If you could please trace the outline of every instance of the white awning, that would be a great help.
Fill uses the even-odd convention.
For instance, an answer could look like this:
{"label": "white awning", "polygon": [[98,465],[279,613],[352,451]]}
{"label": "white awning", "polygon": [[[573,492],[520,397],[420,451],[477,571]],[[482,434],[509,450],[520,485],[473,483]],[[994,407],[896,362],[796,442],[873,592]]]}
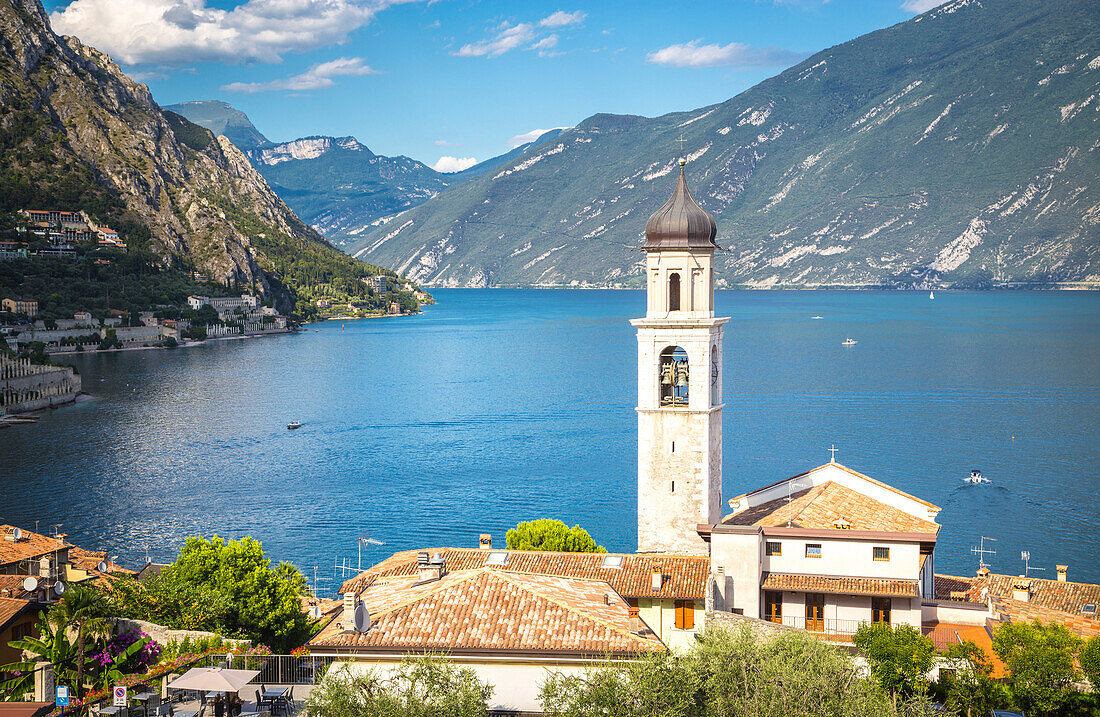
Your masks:
{"label": "white awning", "polygon": [[215,667],[206,667],[202,668],[193,668],[167,685],[169,689],[183,689],[220,692],[237,692],[260,674],[259,670],[239,670]]}

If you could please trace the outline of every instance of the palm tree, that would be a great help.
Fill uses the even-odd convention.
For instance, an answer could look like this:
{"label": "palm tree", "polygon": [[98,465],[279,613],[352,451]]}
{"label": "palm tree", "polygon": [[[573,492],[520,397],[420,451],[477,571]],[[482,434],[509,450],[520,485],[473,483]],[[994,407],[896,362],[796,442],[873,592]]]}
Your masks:
{"label": "palm tree", "polygon": [[75,680],[79,698],[83,699],[84,693],[85,654],[88,640],[109,637],[112,627],[106,616],[108,612],[108,602],[103,593],[93,586],[78,586],[67,591],[60,602],[48,613],[47,620],[59,631],[72,631],[76,637],[76,667]]}

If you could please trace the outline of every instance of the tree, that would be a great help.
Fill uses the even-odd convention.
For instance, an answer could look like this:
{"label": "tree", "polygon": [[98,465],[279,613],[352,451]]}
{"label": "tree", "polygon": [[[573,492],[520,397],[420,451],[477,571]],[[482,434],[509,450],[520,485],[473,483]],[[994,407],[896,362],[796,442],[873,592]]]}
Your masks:
{"label": "tree", "polygon": [[950,646],[943,655],[950,669],[942,669],[936,686],[937,694],[941,693],[946,705],[953,707],[966,717],[975,717],[989,715],[993,709],[1006,706],[1009,701],[1005,688],[991,677],[992,666],[984,650],[970,640]]}
{"label": "tree", "polygon": [[312,591],[305,576],[299,570],[294,564],[286,561],[280,561],[275,570],[276,575],[290,585],[297,595],[302,596],[312,596]]}
{"label": "tree", "polygon": [[89,585],[81,585],[69,589],[47,615],[47,621],[54,627],[56,632],[73,632],[76,637],[76,668],[74,678],[78,695],[82,700],[84,691],[85,662],[89,639],[94,640],[108,637],[111,632],[111,625],[107,618],[109,607],[106,597],[99,589]]}
{"label": "tree", "polygon": [[252,538],[226,542],[215,535],[212,539],[194,537],[188,539],[175,563],[165,569],[170,575],[199,589],[224,595],[231,607],[221,618],[223,626],[231,632],[237,632],[278,650],[288,650],[301,644],[308,636],[308,620],[302,610],[296,589],[273,570],[259,542]]}
{"label": "tree", "polygon": [[64,629],[59,629],[50,623],[43,612],[39,612],[38,617],[39,636],[9,642],[8,646],[22,651],[28,658],[9,664],[0,666],[0,672],[14,675],[0,684],[0,694],[7,700],[20,699],[34,690],[34,672],[37,662],[49,662],[53,667],[56,681],[60,684],[70,684],[73,680],[76,657],[76,647],[70,642]]}
{"label": "tree", "polygon": [[852,641],[869,662],[872,676],[894,697],[908,698],[923,692],[927,685],[923,676],[930,670],[935,649],[931,641],[922,635],[920,630],[909,625],[898,625],[893,627],[887,622],[860,625]]}
{"label": "tree", "polygon": [[506,534],[507,549],[516,550],[535,550],[559,552],[607,553],[606,549],[597,545],[588,532],[576,525],[569,529],[563,521],[552,519],[539,519],[539,520],[520,522],[516,528],[509,529]]}
{"label": "tree", "polygon": [[1085,643],[1079,654],[1079,660],[1082,671],[1091,684],[1093,691],[1100,693],[1100,636],[1093,636]]}
{"label": "tree", "polygon": [[619,662],[608,661],[582,675],[551,673],[540,690],[541,705],[549,717],[628,717],[658,715],[662,717],[772,717],[776,715],[797,715],[801,717],[895,717],[889,696],[873,681],[862,678],[849,656],[836,647],[793,630],[769,637],[754,634],[747,626],[735,631],[711,626],[685,657],[662,652],[640,660]]}
{"label": "tree", "polygon": [[310,693],[305,710],[307,717],[484,717],[487,713],[487,701],[493,692],[490,685],[479,681],[475,672],[469,668],[458,668],[440,656],[426,655],[418,657],[407,656],[388,678],[372,670],[362,674],[355,674],[346,669],[331,672]]}
{"label": "tree", "polygon": [[1032,623],[1007,623],[1000,626],[993,635],[993,648],[1008,668],[1010,689],[1018,705],[1028,713],[1050,714],[1056,712],[1068,698],[1070,685],[1079,677],[1074,664],[1074,656],[1081,642],[1061,623],[1044,624],[1036,620]]}

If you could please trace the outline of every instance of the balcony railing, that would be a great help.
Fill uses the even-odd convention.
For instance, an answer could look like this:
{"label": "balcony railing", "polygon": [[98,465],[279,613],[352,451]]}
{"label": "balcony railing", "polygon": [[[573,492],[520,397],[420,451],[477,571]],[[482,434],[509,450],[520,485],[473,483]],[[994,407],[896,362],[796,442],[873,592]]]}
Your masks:
{"label": "balcony railing", "polygon": [[[258,655],[256,656],[235,656],[232,663],[233,669],[246,669],[259,670],[260,674],[253,682],[260,684],[292,685],[297,684],[317,684],[336,658],[330,657],[284,655]],[[205,660],[204,666],[214,667],[220,664],[228,665],[226,655],[210,655]]]}
{"label": "balcony railing", "polygon": [[781,618],[767,618],[774,623],[805,630],[818,635],[842,637],[849,637],[855,634],[860,625],[868,623],[864,620],[824,619],[814,620],[808,620],[804,617],[791,617],[785,616]]}

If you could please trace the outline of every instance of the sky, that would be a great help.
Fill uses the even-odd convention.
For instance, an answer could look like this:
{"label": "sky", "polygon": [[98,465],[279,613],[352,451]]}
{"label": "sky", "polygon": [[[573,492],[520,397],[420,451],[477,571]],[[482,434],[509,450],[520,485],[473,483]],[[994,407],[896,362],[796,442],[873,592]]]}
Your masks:
{"label": "sky", "polygon": [[598,112],[655,116],[721,102],[819,51],[874,30],[896,24],[939,4],[943,0],[697,0],[680,2],[641,0],[138,0],[44,0],[56,33],[73,35],[112,56],[130,76],[147,83],[159,105],[216,98],[243,110],[263,134],[276,143],[310,135],[353,136],[378,154],[408,156],[445,171],[456,171],[504,152],[542,130],[572,126]]}

